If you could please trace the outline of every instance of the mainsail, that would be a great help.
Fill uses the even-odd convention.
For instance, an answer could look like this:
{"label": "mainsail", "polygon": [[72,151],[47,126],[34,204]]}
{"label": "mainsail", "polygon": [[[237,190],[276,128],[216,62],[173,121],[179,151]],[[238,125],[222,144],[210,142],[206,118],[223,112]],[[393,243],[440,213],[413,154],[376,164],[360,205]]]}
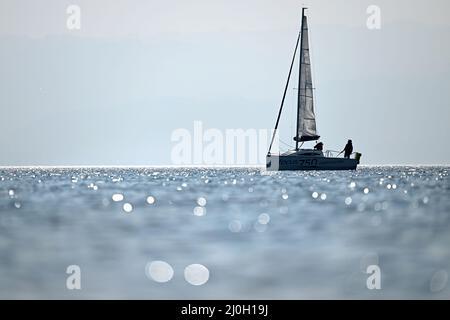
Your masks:
{"label": "mainsail", "polygon": [[316,140],[320,138],[317,134],[316,129],[316,125],[314,109],[312,76],[311,71],[311,65],[309,47],[307,17],[303,13],[302,18],[302,25],[300,53],[300,67],[298,93],[298,108],[297,131],[295,139],[297,142]]}

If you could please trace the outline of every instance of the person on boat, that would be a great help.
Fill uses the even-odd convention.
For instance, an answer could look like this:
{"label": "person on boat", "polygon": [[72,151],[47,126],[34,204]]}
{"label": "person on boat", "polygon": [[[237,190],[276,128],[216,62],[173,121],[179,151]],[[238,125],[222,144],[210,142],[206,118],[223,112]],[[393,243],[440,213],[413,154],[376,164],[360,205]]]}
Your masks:
{"label": "person on boat", "polygon": [[342,151],[340,152],[344,152],[344,158],[350,158],[351,153],[352,155],[353,149],[352,140],[348,140],[347,144],[346,145]]}
{"label": "person on boat", "polygon": [[315,150],[323,151],[323,144],[322,142],[318,142],[314,147]]}

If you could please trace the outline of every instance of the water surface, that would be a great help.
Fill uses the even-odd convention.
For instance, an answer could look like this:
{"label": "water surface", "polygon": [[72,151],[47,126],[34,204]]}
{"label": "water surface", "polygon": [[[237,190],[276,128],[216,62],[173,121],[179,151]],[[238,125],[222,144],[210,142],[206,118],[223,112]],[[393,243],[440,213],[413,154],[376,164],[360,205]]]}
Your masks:
{"label": "water surface", "polygon": [[[228,298],[256,299],[349,298],[449,298],[448,277],[450,270],[450,232],[449,167],[364,167],[350,172],[280,172],[266,176],[259,169],[137,168],[0,168],[0,298],[71,298],[205,299]],[[151,261],[165,261],[173,270],[173,277],[165,283],[154,282],[148,268]],[[208,282],[194,287],[185,277],[184,270],[190,264],[202,264],[209,272]],[[81,269],[81,290],[67,290],[66,285],[66,267],[77,264]],[[379,265],[381,272],[381,290],[369,290],[366,285],[368,265]]]}

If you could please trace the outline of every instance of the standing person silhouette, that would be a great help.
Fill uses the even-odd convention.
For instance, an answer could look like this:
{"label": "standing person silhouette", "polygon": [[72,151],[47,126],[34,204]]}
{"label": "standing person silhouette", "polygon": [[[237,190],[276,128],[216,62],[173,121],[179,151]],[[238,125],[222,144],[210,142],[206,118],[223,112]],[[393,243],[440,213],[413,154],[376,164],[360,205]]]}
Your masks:
{"label": "standing person silhouette", "polygon": [[350,158],[351,153],[352,155],[353,149],[352,140],[348,140],[348,141],[345,147],[344,146],[344,150],[340,152],[344,152],[344,158]]}

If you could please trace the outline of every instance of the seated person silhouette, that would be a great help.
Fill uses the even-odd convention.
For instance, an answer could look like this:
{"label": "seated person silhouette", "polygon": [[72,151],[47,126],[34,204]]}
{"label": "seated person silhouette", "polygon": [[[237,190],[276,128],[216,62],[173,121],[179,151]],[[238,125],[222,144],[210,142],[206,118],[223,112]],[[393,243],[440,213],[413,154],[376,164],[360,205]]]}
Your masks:
{"label": "seated person silhouette", "polygon": [[315,150],[318,150],[323,151],[323,144],[322,142],[318,142],[314,147]]}

